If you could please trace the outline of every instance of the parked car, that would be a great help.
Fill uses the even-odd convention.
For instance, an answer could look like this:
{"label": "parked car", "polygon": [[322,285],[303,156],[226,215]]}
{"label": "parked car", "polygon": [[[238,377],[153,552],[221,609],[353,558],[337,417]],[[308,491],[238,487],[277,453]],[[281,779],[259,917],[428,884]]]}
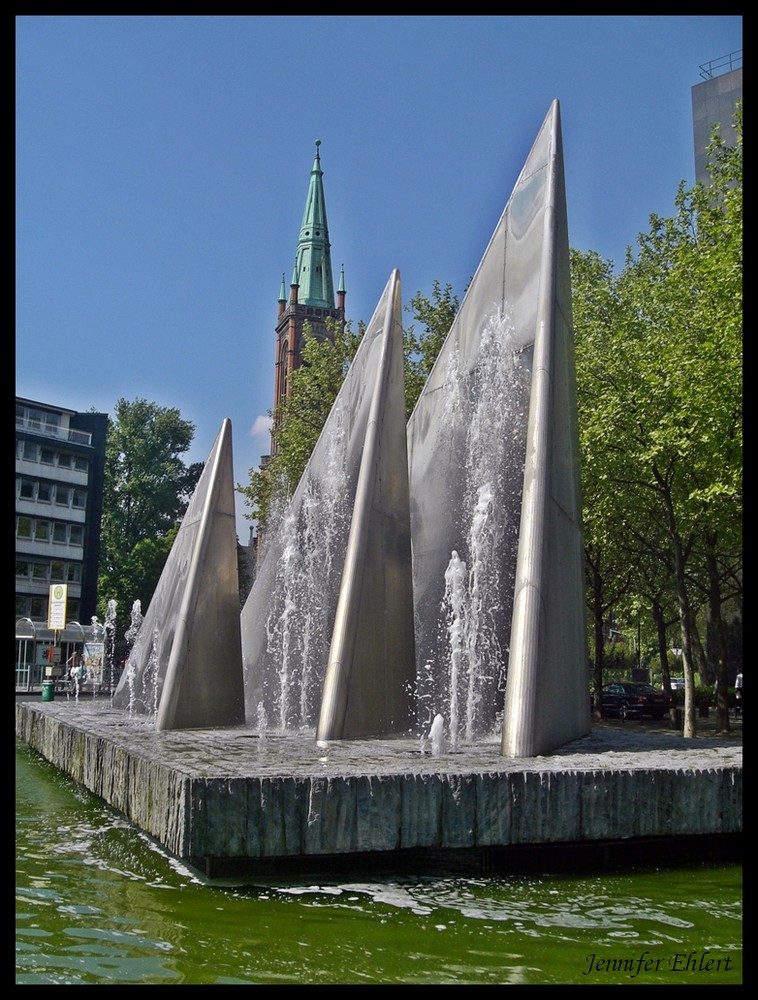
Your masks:
{"label": "parked car", "polygon": [[684,690],[685,683],[683,677],[670,677],[670,686],[672,691],[679,690]]}
{"label": "parked car", "polygon": [[639,682],[613,682],[604,686],[602,692],[602,713],[604,717],[617,717],[623,719],[634,717],[638,718],[649,717],[660,719],[674,707],[674,699],[650,684]]}

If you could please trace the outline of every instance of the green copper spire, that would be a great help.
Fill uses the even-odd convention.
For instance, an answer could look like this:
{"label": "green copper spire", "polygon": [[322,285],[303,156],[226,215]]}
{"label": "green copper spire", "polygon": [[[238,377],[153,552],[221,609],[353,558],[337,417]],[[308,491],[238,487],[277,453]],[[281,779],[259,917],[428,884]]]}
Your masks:
{"label": "green copper spire", "polygon": [[299,283],[298,302],[302,305],[333,309],[335,305],[328,229],[319,152],[320,140],[316,140],[316,149],[296,254],[295,272]]}

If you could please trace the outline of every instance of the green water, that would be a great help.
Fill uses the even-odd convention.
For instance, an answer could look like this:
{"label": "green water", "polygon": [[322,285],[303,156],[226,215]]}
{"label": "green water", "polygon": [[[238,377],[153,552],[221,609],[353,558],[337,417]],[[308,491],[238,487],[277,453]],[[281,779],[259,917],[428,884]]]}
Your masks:
{"label": "green water", "polygon": [[498,877],[370,878],[348,882],[333,878],[303,884],[290,880],[249,885],[211,884],[167,855],[105,805],[17,741],[16,752],[16,984],[614,984],[736,985],[742,983],[742,869],[740,865],[696,866],[569,876],[548,873]]}

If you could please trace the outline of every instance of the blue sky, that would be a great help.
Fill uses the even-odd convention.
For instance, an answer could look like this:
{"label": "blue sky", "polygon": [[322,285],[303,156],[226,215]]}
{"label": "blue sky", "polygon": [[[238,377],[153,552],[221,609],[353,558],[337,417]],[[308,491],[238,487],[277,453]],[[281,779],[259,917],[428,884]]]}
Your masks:
{"label": "blue sky", "polygon": [[[623,264],[625,251],[648,226],[650,213],[672,216],[678,184],[694,184],[691,88],[701,81],[700,66],[742,48],[742,16],[194,16],[16,16],[16,394],[65,407],[112,413],[118,399],[143,399],[177,409],[197,427],[188,461],[205,461],[225,417],[231,419],[236,481],[243,481],[269,450],[267,413],[273,402],[274,332],[282,273],[289,281],[317,138],[320,148],[335,280],[344,263],[347,317],[368,323],[393,268],[399,268],[404,302],[418,291],[430,296],[435,279],[463,297],[553,99],[559,99],[563,133],[570,245]],[[247,543],[250,528],[238,503],[238,535]]]}

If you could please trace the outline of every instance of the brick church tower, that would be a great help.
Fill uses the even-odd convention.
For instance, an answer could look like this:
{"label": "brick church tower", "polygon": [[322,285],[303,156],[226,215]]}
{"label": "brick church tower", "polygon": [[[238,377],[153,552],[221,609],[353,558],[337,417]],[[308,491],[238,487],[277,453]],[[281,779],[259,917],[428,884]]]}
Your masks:
{"label": "brick church tower", "polygon": [[[305,321],[309,323],[312,334],[319,339],[327,338],[326,319],[330,318],[344,322],[345,308],[344,267],[341,269],[336,301],[334,290],[327,217],[319,150],[320,140],[316,140],[316,149],[300,231],[288,298],[283,273],[278,305],[276,344],[274,398],[274,420],[280,404],[291,391],[289,377],[301,364]],[[272,440],[272,454],[276,450]]]}

